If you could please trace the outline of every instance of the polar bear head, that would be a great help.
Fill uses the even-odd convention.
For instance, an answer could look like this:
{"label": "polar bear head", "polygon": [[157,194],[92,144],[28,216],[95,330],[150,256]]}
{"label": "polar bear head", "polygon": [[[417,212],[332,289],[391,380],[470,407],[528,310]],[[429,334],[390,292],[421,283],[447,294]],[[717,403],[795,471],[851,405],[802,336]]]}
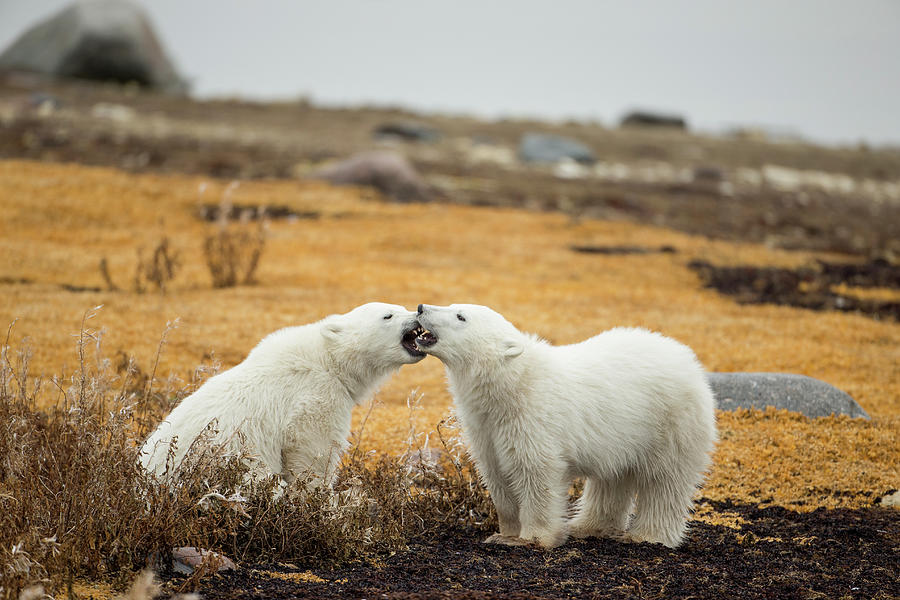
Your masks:
{"label": "polar bear head", "polygon": [[470,304],[454,304],[449,306],[419,305],[417,317],[420,324],[426,331],[416,338],[416,343],[419,348],[435,356],[447,364],[474,364],[497,359],[511,359],[520,356],[525,348],[525,335],[501,315],[488,307]]}
{"label": "polar bear head", "polygon": [[423,332],[416,319],[416,313],[406,310],[403,306],[381,303],[367,303],[356,308],[347,313],[326,317],[322,322],[321,332],[332,355],[349,366],[351,363],[369,371],[378,372],[394,370],[403,365],[418,362],[427,355],[415,345],[415,338]]}

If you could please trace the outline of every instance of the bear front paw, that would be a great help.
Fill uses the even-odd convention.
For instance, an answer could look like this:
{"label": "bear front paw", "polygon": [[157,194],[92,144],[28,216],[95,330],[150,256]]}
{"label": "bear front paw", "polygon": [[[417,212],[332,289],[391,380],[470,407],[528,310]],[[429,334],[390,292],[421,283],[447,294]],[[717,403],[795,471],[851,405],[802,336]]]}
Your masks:
{"label": "bear front paw", "polygon": [[483,540],[483,543],[488,544],[497,544],[511,546],[522,546],[529,545],[528,541],[515,536],[504,535],[499,533],[496,533]]}
{"label": "bear front paw", "polygon": [[624,531],[613,528],[590,528],[574,527],[570,529],[569,533],[571,537],[580,539],[589,538],[606,538],[616,540],[623,540],[624,535]]}
{"label": "bear front paw", "polygon": [[564,529],[556,531],[548,530],[524,531],[520,536],[527,544],[541,547],[545,549],[551,549],[563,545],[568,537],[568,532]]}

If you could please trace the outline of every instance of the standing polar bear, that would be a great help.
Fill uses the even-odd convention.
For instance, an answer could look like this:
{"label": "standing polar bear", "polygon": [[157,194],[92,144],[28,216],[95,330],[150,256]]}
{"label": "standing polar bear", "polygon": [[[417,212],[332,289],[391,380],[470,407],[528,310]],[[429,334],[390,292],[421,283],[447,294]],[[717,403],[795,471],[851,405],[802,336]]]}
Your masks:
{"label": "standing polar bear", "polygon": [[[682,542],[695,491],[703,481],[717,437],[713,397],[700,364],[691,349],[665,336],[639,329],[616,328],[577,344],[557,347],[520,331],[495,311],[483,306],[458,304],[445,307],[418,305],[418,321],[427,330],[416,339],[417,346],[443,361],[466,443],[498,512],[500,532],[485,540],[493,543],[516,544],[535,542],[547,548],[561,545],[569,534],[577,537],[606,536],[661,543],[674,548]],[[572,519],[566,522],[568,491],[574,477],[585,477],[585,487]],[[629,524],[633,503],[636,513]]]}
{"label": "standing polar bear", "polygon": [[236,452],[245,443],[271,474],[280,475],[287,483],[299,476],[309,477],[312,483],[330,485],[348,441],[353,407],[369,398],[401,365],[419,362],[426,354],[416,348],[414,340],[421,331],[413,313],[400,306],[370,302],[342,315],[332,315],[316,323],[279,330],[264,338],[240,364],[211,378],[178,405],[148,438],[142,448],[141,462],[145,469],[161,477],[167,470],[169,453],[173,443],[174,468],[180,464],[196,438],[211,424],[215,434],[213,440]]}

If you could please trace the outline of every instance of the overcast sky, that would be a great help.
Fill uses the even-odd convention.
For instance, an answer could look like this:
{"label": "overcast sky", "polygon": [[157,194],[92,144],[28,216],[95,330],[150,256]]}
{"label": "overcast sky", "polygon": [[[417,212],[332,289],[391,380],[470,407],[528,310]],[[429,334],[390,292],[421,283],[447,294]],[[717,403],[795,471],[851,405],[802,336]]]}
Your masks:
{"label": "overcast sky", "polygon": [[[755,0],[633,1],[575,0],[457,0],[449,3],[424,0],[231,1],[225,0],[138,0],[147,10],[165,47],[198,96],[238,95],[249,98],[295,98],[303,94],[320,104],[399,104],[418,109],[495,116],[596,119],[611,125],[629,108],[641,107],[685,114],[693,127],[715,131],[738,125],[756,125],[832,143],[900,143],[900,0]],[[68,4],[65,0],[0,0],[0,48],[5,48],[24,29]]]}

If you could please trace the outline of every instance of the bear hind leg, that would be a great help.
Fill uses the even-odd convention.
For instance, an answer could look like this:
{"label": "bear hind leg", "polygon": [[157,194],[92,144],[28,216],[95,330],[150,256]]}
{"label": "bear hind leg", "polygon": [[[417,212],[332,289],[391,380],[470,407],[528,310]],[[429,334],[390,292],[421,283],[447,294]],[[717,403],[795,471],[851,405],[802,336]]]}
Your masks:
{"label": "bear hind leg", "polygon": [[634,518],[626,533],[626,538],[631,541],[660,543],[674,549],[682,543],[687,527],[687,522],[693,506],[693,495],[696,489],[693,481],[676,481],[669,479],[665,480],[638,482],[636,508]]}
{"label": "bear hind leg", "polygon": [[580,538],[591,537],[621,537],[626,529],[634,498],[634,485],[630,477],[623,477],[605,480],[589,476],[585,483],[583,494],[574,506],[574,514],[569,523],[569,531],[572,536]]}

